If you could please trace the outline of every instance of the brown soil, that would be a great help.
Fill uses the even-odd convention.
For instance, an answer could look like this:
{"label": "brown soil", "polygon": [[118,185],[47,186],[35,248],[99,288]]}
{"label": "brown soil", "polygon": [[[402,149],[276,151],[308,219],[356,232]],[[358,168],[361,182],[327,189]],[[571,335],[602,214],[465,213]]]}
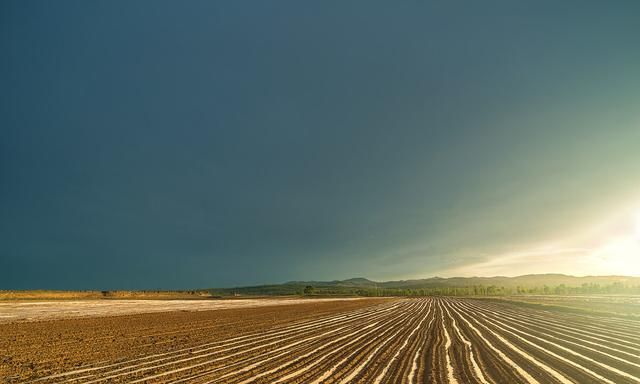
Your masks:
{"label": "brown soil", "polygon": [[640,322],[628,319],[547,311],[500,302],[452,298],[417,298],[413,299],[374,299],[308,302],[197,312],[172,312],[0,324],[0,376],[6,382],[140,383],[347,383],[600,383],[619,384],[640,382]]}
{"label": "brown soil", "polygon": [[171,351],[201,344],[205,341],[219,340],[241,335],[248,332],[259,332],[296,321],[302,321],[364,307],[387,300],[381,299],[319,302],[311,301],[307,304],[280,305],[263,307],[192,312],[187,311],[152,313],[109,317],[97,317],[0,324],[0,377],[10,382],[20,382],[25,380],[49,375],[104,361],[118,361],[140,356]]}

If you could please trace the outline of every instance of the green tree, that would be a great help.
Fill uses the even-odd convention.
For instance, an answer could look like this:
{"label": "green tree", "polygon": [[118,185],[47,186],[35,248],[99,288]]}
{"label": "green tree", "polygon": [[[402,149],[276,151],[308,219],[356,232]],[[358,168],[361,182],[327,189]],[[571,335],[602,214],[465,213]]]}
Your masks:
{"label": "green tree", "polygon": [[315,290],[313,286],[308,285],[308,286],[305,287],[303,292],[304,292],[305,295],[311,295],[313,294]]}

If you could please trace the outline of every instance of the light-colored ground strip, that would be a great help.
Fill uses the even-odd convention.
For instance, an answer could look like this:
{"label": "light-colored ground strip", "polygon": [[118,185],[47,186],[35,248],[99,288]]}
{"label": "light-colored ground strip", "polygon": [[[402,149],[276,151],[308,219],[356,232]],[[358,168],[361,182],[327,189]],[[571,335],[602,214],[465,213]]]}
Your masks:
{"label": "light-colored ground strip", "polygon": [[[371,330],[343,344],[336,348],[321,356],[316,357],[312,363],[307,365],[303,368],[289,374],[280,378],[272,382],[275,383],[285,382],[304,373],[308,371],[315,366],[327,359],[331,358],[335,353],[340,351],[354,344],[362,339],[367,336],[369,336],[373,333],[381,330],[381,328],[379,327]],[[364,327],[366,330],[367,326]]]}
{"label": "light-colored ground strip", "polygon": [[[259,333],[237,337],[218,342],[208,343],[203,344],[193,347],[176,350],[169,353],[157,354],[114,364],[110,364],[102,366],[81,369],[69,372],[53,375],[39,379],[40,380],[55,378],[91,371],[101,370],[117,366],[126,365],[122,368],[110,370],[108,378],[111,379],[127,374],[141,372],[144,370],[133,370],[131,369],[152,365],[151,369],[157,368],[159,363],[185,356],[190,356],[194,359],[202,356],[204,352],[217,351],[203,356],[208,356],[234,349],[239,345],[246,347],[252,346],[261,342],[265,345],[263,341],[268,341],[276,339],[280,341],[296,338],[293,335],[288,338],[282,338],[282,335],[286,335],[301,331],[311,331],[343,322],[346,318],[353,321],[373,313],[377,314],[392,311],[396,308],[397,305],[379,307],[376,311],[366,310],[355,311],[349,314],[340,315],[327,318],[323,320],[311,321],[293,325],[267,334]],[[173,364],[184,361],[182,360],[174,361],[170,363]],[[125,372],[120,375],[112,375],[118,372]],[[139,361],[147,360],[141,363],[130,365]],[[68,381],[75,381],[75,378]]]}
{"label": "light-colored ground strip", "polygon": [[[568,326],[564,323],[553,321],[547,317],[542,319],[536,316],[529,314],[524,316],[511,311],[508,311],[503,308],[496,308],[488,305],[485,309],[493,312],[491,313],[499,314],[515,321],[519,321],[525,324],[539,326],[544,328],[548,331],[558,334],[565,335],[569,334],[576,335],[575,338],[591,344],[609,349],[614,349],[605,345],[605,343],[633,351],[633,353],[625,352],[615,348],[615,350],[631,356],[640,356],[640,348],[632,347],[633,343],[625,342],[591,330],[586,330],[576,325]],[[481,309],[482,308],[472,304],[468,304],[473,308]],[[585,339],[595,340],[599,342],[586,341]]]}
{"label": "light-colored ground strip", "polygon": [[[369,324],[358,327],[349,334],[341,337],[336,340],[333,340],[311,351],[306,354],[301,356],[295,355],[289,355],[292,356],[296,356],[286,359],[285,363],[269,371],[261,373],[260,376],[254,376],[250,379],[248,381],[258,378],[277,371],[285,366],[300,360],[305,357],[307,357],[320,350],[324,348],[325,346],[334,344],[336,341],[340,341],[348,338],[353,337],[358,334],[363,330],[371,328]],[[271,358],[273,359],[259,361],[256,363],[243,369],[221,377],[218,379],[224,379],[229,376],[238,374],[265,364],[266,362],[275,359]],[[374,330],[378,330],[382,327],[377,327],[379,328],[374,328]],[[375,326],[379,324],[377,322],[372,325]],[[280,357],[284,355],[279,355],[275,357]]]}
{"label": "light-colored ground strip", "polygon": [[373,358],[376,354],[379,351],[390,341],[404,329],[401,327],[395,332],[390,336],[384,339],[373,351],[369,353],[366,359],[361,363],[347,376],[340,381],[341,384],[349,383],[359,374],[363,371],[368,364]]}
{"label": "light-colored ground strip", "polygon": [[418,324],[411,332],[404,341],[400,348],[396,352],[392,358],[387,364],[379,375],[374,379],[374,384],[378,384],[383,381],[392,364],[398,359],[400,355],[409,344],[409,342],[412,337],[420,328],[429,315],[431,302],[429,304],[429,308],[422,318]]}
{"label": "light-colored ground strip", "polygon": [[548,316],[558,322],[577,326],[597,332],[602,332],[609,335],[614,335],[618,337],[637,339],[638,333],[637,328],[630,330],[630,326],[639,324],[639,320],[631,320],[627,321],[627,326],[612,326],[606,323],[605,319],[591,316],[586,316],[582,314],[576,314],[568,315],[561,313],[528,309],[522,312],[525,313],[530,314],[535,317],[544,317]]}
{"label": "light-colored ground strip", "polygon": [[[624,354],[636,359],[640,359],[638,354],[631,353],[610,347],[601,343],[597,343],[582,339],[582,340],[566,335],[567,331],[563,333],[551,330],[548,327],[543,330],[536,330],[539,334],[557,341],[580,347],[608,357],[615,360],[640,368],[640,364],[611,354],[603,350],[603,349],[617,353]],[[514,325],[531,328],[532,325],[538,325],[532,321],[527,322],[501,312],[500,313],[490,310],[483,310],[475,306],[470,305],[466,307],[473,308],[473,309],[502,319],[506,319],[510,320],[512,325]],[[572,341],[574,340],[579,340],[579,342]],[[556,335],[562,335],[560,337]]]}
{"label": "light-colored ground strip", "polygon": [[361,373],[373,358],[376,354],[379,351],[404,329],[401,328],[388,337],[370,353],[367,357],[364,362],[363,362],[354,370],[346,377],[339,382],[342,384],[351,383],[357,375]]}
{"label": "light-colored ground strip", "polygon": [[[277,340],[247,348],[241,351],[222,356],[223,357],[212,358],[204,362],[172,370],[138,380],[131,383],[139,382],[190,370],[196,368],[209,365],[212,363],[228,359],[231,357],[242,355],[255,350],[259,350],[268,346],[275,345],[287,340],[296,340],[296,341],[287,345],[287,346],[278,348],[270,352],[270,353],[282,351],[292,347],[321,337],[325,335],[333,333],[345,328],[347,326],[341,326],[322,334],[313,336],[300,340],[299,335],[292,336],[287,338],[277,338]],[[220,352],[218,351],[214,353],[202,354],[189,358],[158,365],[142,370],[128,372],[128,374],[146,371],[168,365],[174,365],[178,363],[183,363],[189,361],[201,359],[220,354]],[[109,380],[115,376],[108,376]],[[277,356],[285,355],[283,353]]]}
{"label": "light-colored ground strip", "polygon": [[[407,382],[410,384],[414,384],[413,383],[418,371],[418,360],[422,352],[422,347],[419,347],[416,351],[412,360],[412,366],[407,378]],[[432,315],[430,320],[426,328],[431,330],[431,326],[434,320],[435,320],[435,316],[433,311],[431,311]],[[434,303],[430,303],[431,307]]]}
{"label": "light-colored ground strip", "polygon": [[[263,354],[251,359],[241,361],[230,366],[226,364],[224,367],[207,370],[204,375],[197,375],[200,376],[207,376],[231,367],[239,367],[231,374],[240,373],[245,371],[244,367],[257,361],[264,363],[284,357],[291,356],[292,348],[300,345],[304,346],[306,344],[299,342],[295,342],[287,345],[287,346],[270,351],[267,355]],[[366,322],[375,321],[386,315],[387,310],[385,308],[374,315],[370,315],[366,318],[354,319],[355,320],[362,320]],[[216,361],[225,360],[223,359],[213,359],[201,364],[188,367],[189,369],[209,365]],[[246,354],[247,350],[246,348],[244,351],[232,354],[233,355],[227,355],[226,358]],[[250,349],[249,350],[257,350],[265,347],[267,345],[263,344]],[[151,377],[155,378],[177,372],[174,370],[164,374]],[[299,335],[287,338],[286,340],[294,340],[299,339]],[[273,355],[274,352],[279,352],[284,350],[286,351]],[[308,339],[308,340],[317,339],[317,337]],[[182,369],[178,371],[183,371],[186,369]],[[342,330],[344,327],[340,327]],[[227,377],[228,375],[223,376]]]}
{"label": "light-colored ground strip", "polygon": [[[460,319],[464,321],[478,336],[487,346],[495,352],[514,369],[525,379],[527,383],[534,384],[541,384],[520,366],[517,364],[502,351],[495,346],[468,320],[458,312],[456,308],[452,307],[452,311],[456,313]],[[506,346],[511,346],[510,343],[506,342]]]}
{"label": "light-colored ground strip", "polygon": [[[145,377],[139,380],[131,381],[132,384],[149,380],[181,372],[192,370],[192,369],[208,365],[215,362],[227,359],[233,356],[237,356],[247,352],[243,351],[222,357],[211,359],[205,362],[167,371],[160,374]],[[315,336],[308,337],[289,344],[283,347],[277,348],[270,352],[282,352],[273,357],[279,357],[290,353],[289,349],[296,346],[337,332],[345,328],[340,326],[339,328],[328,331]],[[251,369],[252,365],[238,370],[237,372],[242,372]],[[263,348],[265,346],[261,345],[248,350],[254,350]],[[193,359],[186,359],[180,362],[184,362]],[[208,357],[206,356],[200,356],[197,358]],[[277,342],[272,343],[276,344]]]}
{"label": "light-colored ground strip", "polygon": [[[285,382],[309,370],[326,359],[331,357],[335,353],[351,345],[365,337],[370,335],[375,332],[381,330],[381,326],[370,330],[368,330],[379,323],[375,323],[373,324],[364,326],[352,335],[342,337],[342,338],[330,342],[324,346],[316,349],[302,356],[302,358],[310,356],[327,346],[334,344],[345,339],[351,338],[351,341],[347,341],[338,347],[329,351],[323,355],[316,357],[312,363],[307,365],[303,368],[271,382],[275,384],[276,383]],[[270,374],[284,368],[283,364],[280,366],[275,368],[270,371],[266,371]],[[356,337],[354,336],[361,334],[363,330],[367,330],[366,333]],[[296,358],[294,362],[301,359],[300,358]],[[291,363],[287,361],[287,365]],[[253,379],[244,382],[249,382]],[[420,311],[423,308],[419,308]],[[402,318],[398,319],[402,321]]]}
{"label": "light-colored ground strip", "polygon": [[[505,339],[504,335],[499,334],[495,332],[489,327],[477,320],[478,316],[473,316],[473,320],[489,332],[505,343],[528,360],[539,366],[549,373],[560,382],[568,384],[573,382],[556,370],[538,360],[528,353],[517,347]],[[521,337],[514,333],[499,327],[495,324],[498,321],[488,321],[492,326],[497,328],[501,331],[506,331],[509,335],[514,336],[518,339],[552,356],[578,368],[601,381],[611,384],[613,383],[608,379],[585,367],[567,359]]]}
{"label": "light-colored ground strip", "polygon": [[[573,382],[547,365],[541,362],[528,353],[517,347],[501,335],[495,332],[488,327],[472,317],[473,321],[474,321],[512,349],[524,357],[540,367],[564,384],[570,384]],[[565,362],[578,368],[604,383],[614,384],[614,382],[583,366],[561,356],[541,346],[521,337],[514,333],[497,326],[496,326],[499,330],[504,331],[522,341],[542,351],[547,354]]]}
{"label": "light-colored ground strip", "polygon": [[[286,361],[286,354],[278,354],[280,355],[273,356],[267,360],[265,360],[266,356],[262,355],[255,359],[255,361],[262,361],[262,364],[276,359],[285,356]],[[212,370],[208,370],[190,377],[195,378],[208,376],[215,372],[220,371],[220,367]],[[368,319],[370,321],[377,321],[382,319],[381,315],[376,317]],[[176,381],[176,383],[186,381],[190,378],[187,378]],[[381,327],[387,324],[386,322],[380,321]],[[244,361],[237,364],[239,365],[243,363],[247,363],[249,361]],[[379,326],[376,330],[381,328]],[[381,313],[384,311],[380,311]]]}
{"label": "light-colored ground strip", "polygon": [[[332,376],[335,371],[346,362],[353,358],[353,355],[357,354],[358,349],[354,349],[353,352],[344,357],[343,359],[334,364],[331,368],[326,371],[319,377],[314,380],[311,384],[317,384],[322,382]],[[381,333],[382,336],[391,329],[388,329]]]}
{"label": "light-colored ground strip", "polygon": [[213,299],[191,300],[89,300],[67,301],[21,302],[12,301],[0,302],[0,322],[26,321],[82,317],[105,316],[145,313],[176,311],[200,311],[245,308],[309,303],[310,300],[324,301],[359,300],[358,298],[328,298],[306,299],[284,298],[262,299]]}
{"label": "light-colored ground strip", "polygon": [[[218,342],[205,344],[198,347],[195,347],[179,350],[181,352],[187,351],[189,352],[175,355],[176,350],[170,353],[153,355],[154,357],[161,356],[165,356],[169,355],[169,357],[148,361],[142,364],[130,365],[122,369],[111,370],[109,373],[111,374],[125,370],[129,370],[133,368],[150,364],[156,364],[162,361],[182,356],[192,356],[196,354],[221,348],[240,343],[244,343],[244,346],[253,344],[256,341],[250,342],[240,340],[252,336],[250,335],[227,340],[221,344]],[[89,370],[102,369],[106,367],[96,367],[98,368],[83,369],[47,377],[48,378],[56,378],[70,374],[85,372]],[[289,331],[302,329],[309,327],[317,328],[319,325],[306,326],[289,328],[277,333],[278,334]],[[326,322],[336,321],[341,319],[345,316],[337,316],[335,319],[330,317]],[[123,373],[123,375],[133,372],[140,372],[141,370],[131,371]],[[107,377],[111,379],[121,375],[112,375]],[[213,345],[218,344],[214,347],[202,348],[204,346]],[[111,366],[124,364],[122,361],[121,363],[108,365]],[[137,361],[145,358],[131,360],[128,362]],[[227,348],[228,351],[234,348]],[[77,379],[71,379],[71,381],[75,381]],[[216,353],[220,353],[219,349]]]}
{"label": "light-colored ground strip", "polygon": [[471,342],[465,338],[456,323],[456,321],[449,311],[448,304],[449,303],[445,303],[444,308],[448,316],[451,320],[453,328],[456,334],[465,345],[467,349],[471,363],[477,379],[483,384],[489,384],[478,364],[475,358]]}
{"label": "light-colored ground strip", "polygon": [[[221,383],[238,384],[261,383],[277,384],[292,383],[401,383],[432,382],[489,384],[495,382],[526,383],[530,384],[598,382],[607,384],[640,383],[640,359],[633,346],[640,338],[633,325],[625,330],[625,320],[577,316],[575,327],[567,314],[520,308],[514,305],[479,300],[435,297],[376,302],[366,307],[276,326],[257,332],[238,334],[219,340],[204,337],[201,343],[187,347],[162,351],[163,344],[157,345],[156,353],[144,355],[130,355],[129,359],[95,361],[91,364],[64,372],[53,372],[36,380],[40,384],[65,382],[79,384],[116,382],[139,383]],[[155,329],[145,327],[137,330],[139,337],[162,333]],[[615,330],[610,333],[605,332],[610,323]],[[207,324],[194,324],[194,330]]]}
{"label": "light-colored ground strip", "polygon": [[[238,372],[234,372],[230,374],[222,376],[215,381],[213,382],[218,382],[219,379],[224,379],[229,376],[246,371],[248,370],[243,368],[243,369]],[[268,360],[263,360],[249,367],[250,369],[255,368],[267,362]],[[357,334],[362,328],[361,326],[360,329],[350,335]],[[291,360],[284,364],[286,365],[290,364]],[[275,357],[280,357],[286,354],[282,354]],[[274,372],[278,369],[276,369],[271,371],[268,373]],[[253,380],[255,377],[254,375],[249,381]],[[317,348],[315,351],[319,350],[321,348]],[[380,328],[375,329],[379,331]],[[277,368],[282,368],[282,366],[281,366]],[[274,358],[270,359],[269,360],[274,360],[272,359]],[[401,317],[405,317],[407,316],[403,316]],[[389,325],[388,323],[385,325]],[[410,309],[412,308],[407,308]],[[291,352],[290,350],[289,353]]]}
{"label": "light-colored ground strip", "polygon": [[[640,352],[640,344],[629,340],[614,336],[616,331],[603,327],[582,324],[563,318],[558,318],[551,313],[541,316],[528,311],[524,314],[517,314],[519,317],[536,324],[542,324],[543,326],[561,329],[565,332],[577,334],[581,337],[585,337],[602,341]],[[483,303],[482,308],[492,309],[505,313],[514,314],[513,311],[507,310],[503,307],[499,307],[492,305],[486,305]],[[637,341],[640,331],[631,337]],[[599,324],[595,319],[591,324]]]}
{"label": "light-colored ground strip", "polygon": [[[156,354],[113,364],[110,364],[76,370],[44,377],[35,381],[62,377],[92,371],[107,369],[127,364],[124,368],[110,370],[111,374],[151,364],[157,364],[163,361],[173,359],[184,356],[191,356],[205,352],[210,351],[243,343],[244,346],[255,344],[259,340],[263,338],[273,339],[283,334],[301,330],[312,330],[336,322],[343,320],[347,315],[341,315],[329,318],[323,321],[304,323],[296,326],[287,327],[282,330],[265,335],[257,334],[242,336],[236,338],[228,339],[222,342],[205,343],[198,346],[176,350],[168,353]],[[351,314],[355,318],[361,313],[367,313],[358,311]],[[130,364],[142,361],[145,362],[132,365]],[[251,342],[245,342],[250,337]],[[113,378],[118,376],[111,376],[108,378]],[[392,307],[386,310],[392,310]],[[229,350],[234,348],[226,348]],[[77,380],[75,378],[70,381]]]}
{"label": "light-colored ground strip", "polygon": [[[345,336],[335,341],[330,342],[327,346],[340,341],[346,338],[350,338],[351,340],[341,345],[340,347],[332,349],[329,353],[322,355],[317,358],[311,363],[304,366],[304,367],[273,381],[274,384],[276,383],[285,382],[310,370],[327,359],[332,357],[334,353],[346,348],[357,342],[367,336],[371,335],[372,333],[380,330],[380,328],[375,328],[356,337],[351,335]],[[325,347],[319,347],[301,357],[303,358],[309,356]],[[275,372],[284,367],[280,366],[278,367],[266,372],[265,375]],[[379,324],[375,323],[368,326],[363,327],[363,329],[367,329]],[[298,361],[300,359],[297,359],[292,362]],[[290,364],[290,361],[285,364]],[[248,380],[250,381],[254,378]]]}
{"label": "light-colored ground strip", "polygon": [[[543,347],[528,340],[530,338],[544,342],[577,357],[590,362],[619,375],[640,383],[640,378],[591,358],[589,357],[574,351],[559,344],[517,329],[497,319],[491,319],[494,324],[499,324],[501,329],[513,335],[519,339],[552,355],[565,361],[569,362],[570,361],[554,353]],[[607,382],[611,382],[611,381],[584,367],[571,361],[571,364],[580,368],[601,380]],[[481,316],[486,317],[486,314],[480,313]],[[526,336],[526,338],[520,335]]]}
{"label": "light-colored ground strip", "polygon": [[[284,366],[293,364],[310,356],[327,347],[340,342],[346,339],[352,339],[363,330],[367,330],[379,324],[377,323],[372,323],[361,328],[351,333],[330,341],[306,353],[287,360],[285,364],[277,367],[270,370],[264,371],[251,377],[251,378],[241,381],[240,384],[246,384],[254,380],[271,374],[283,368]],[[235,374],[250,370],[263,364],[263,362],[258,362],[253,365],[246,367],[239,371],[233,373]],[[285,379],[296,376],[294,374],[285,378]],[[366,335],[370,334],[370,332],[364,334]]]}
{"label": "light-colored ground strip", "polygon": [[[281,353],[274,356],[269,356],[269,357],[262,355],[250,361],[258,362],[258,365],[263,364],[279,359],[287,361],[291,362],[287,357],[296,350],[288,350],[287,353]],[[215,369],[206,371],[198,374],[194,376],[187,377],[183,379],[173,382],[175,383],[187,381],[190,379],[203,377],[208,376],[212,374],[221,370],[221,368],[217,368]],[[244,365],[238,371],[233,371],[230,375],[241,373],[246,371],[246,369],[243,369],[249,361],[242,361],[233,365]],[[365,336],[372,332],[379,329],[388,323],[380,321],[381,325],[373,330],[362,336]],[[381,319],[377,317],[378,318],[373,319],[377,321]],[[380,323],[374,323],[374,327]],[[230,366],[226,366],[223,368],[230,368]],[[360,337],[356,338],[359,339]]]}
{"label": "light-colored ground strip", "polygon": [[441,317],[441,323],[444,331],[445,339],[445,357],[448,383],[458,384],[458,380],[454,377],[453,368],[451,363],[450,352],[451,346],[452,344],[451,339],[444,320],[444,312],[443,308],[441,301],[439,304]]}

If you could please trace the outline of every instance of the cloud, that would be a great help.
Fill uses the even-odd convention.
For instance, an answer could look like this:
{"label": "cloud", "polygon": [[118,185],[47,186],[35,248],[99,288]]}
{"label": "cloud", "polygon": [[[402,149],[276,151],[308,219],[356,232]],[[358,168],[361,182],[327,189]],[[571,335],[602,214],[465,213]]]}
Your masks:
{"label": "cloud", "polygon": [[530,249],[503,254],[492,257],[488,260],[448,270],[442,272],[443,275],[452,276],[491,276],[502,275],[511,276],[535,273],[557,273],[580,274],[578,265],[582,257],[589,253],[590,249],[578,248],[564,248],[552,246],[545,246],[538,248]]}
{"label": "cloud", "polygon": [[640,225],[637,210],[634,205],[630,208],[623,209],[578,234],[543,244],[521,246],[507,252],[497,252],[486,257],[481,261],[443,270],[441,274],[447,276],[486,276],[503,275],[512,276],[537,273],[562,273],[574,275],[640,275]]}

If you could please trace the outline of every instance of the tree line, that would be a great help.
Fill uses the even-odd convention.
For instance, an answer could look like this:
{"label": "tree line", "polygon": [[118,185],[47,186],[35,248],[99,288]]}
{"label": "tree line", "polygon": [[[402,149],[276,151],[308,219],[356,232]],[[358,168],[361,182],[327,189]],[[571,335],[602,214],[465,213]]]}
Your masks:
{"label": "tree line", "polygon": [[335,287],[328,288],[307,286],[300,294],[309,295],[354,295],[370,297],[399,296],[504,296],[533,294],[534,295],[565,295],[598,294],[640,294],[640,285],[628,285],[622,282],[617,282],[610,284],[586,283],[579,286],[568,286],[564,284],[556,285],[524,286],[516,286],[478,285],[458,287],[399,288],[374,288],[342,289]]}

